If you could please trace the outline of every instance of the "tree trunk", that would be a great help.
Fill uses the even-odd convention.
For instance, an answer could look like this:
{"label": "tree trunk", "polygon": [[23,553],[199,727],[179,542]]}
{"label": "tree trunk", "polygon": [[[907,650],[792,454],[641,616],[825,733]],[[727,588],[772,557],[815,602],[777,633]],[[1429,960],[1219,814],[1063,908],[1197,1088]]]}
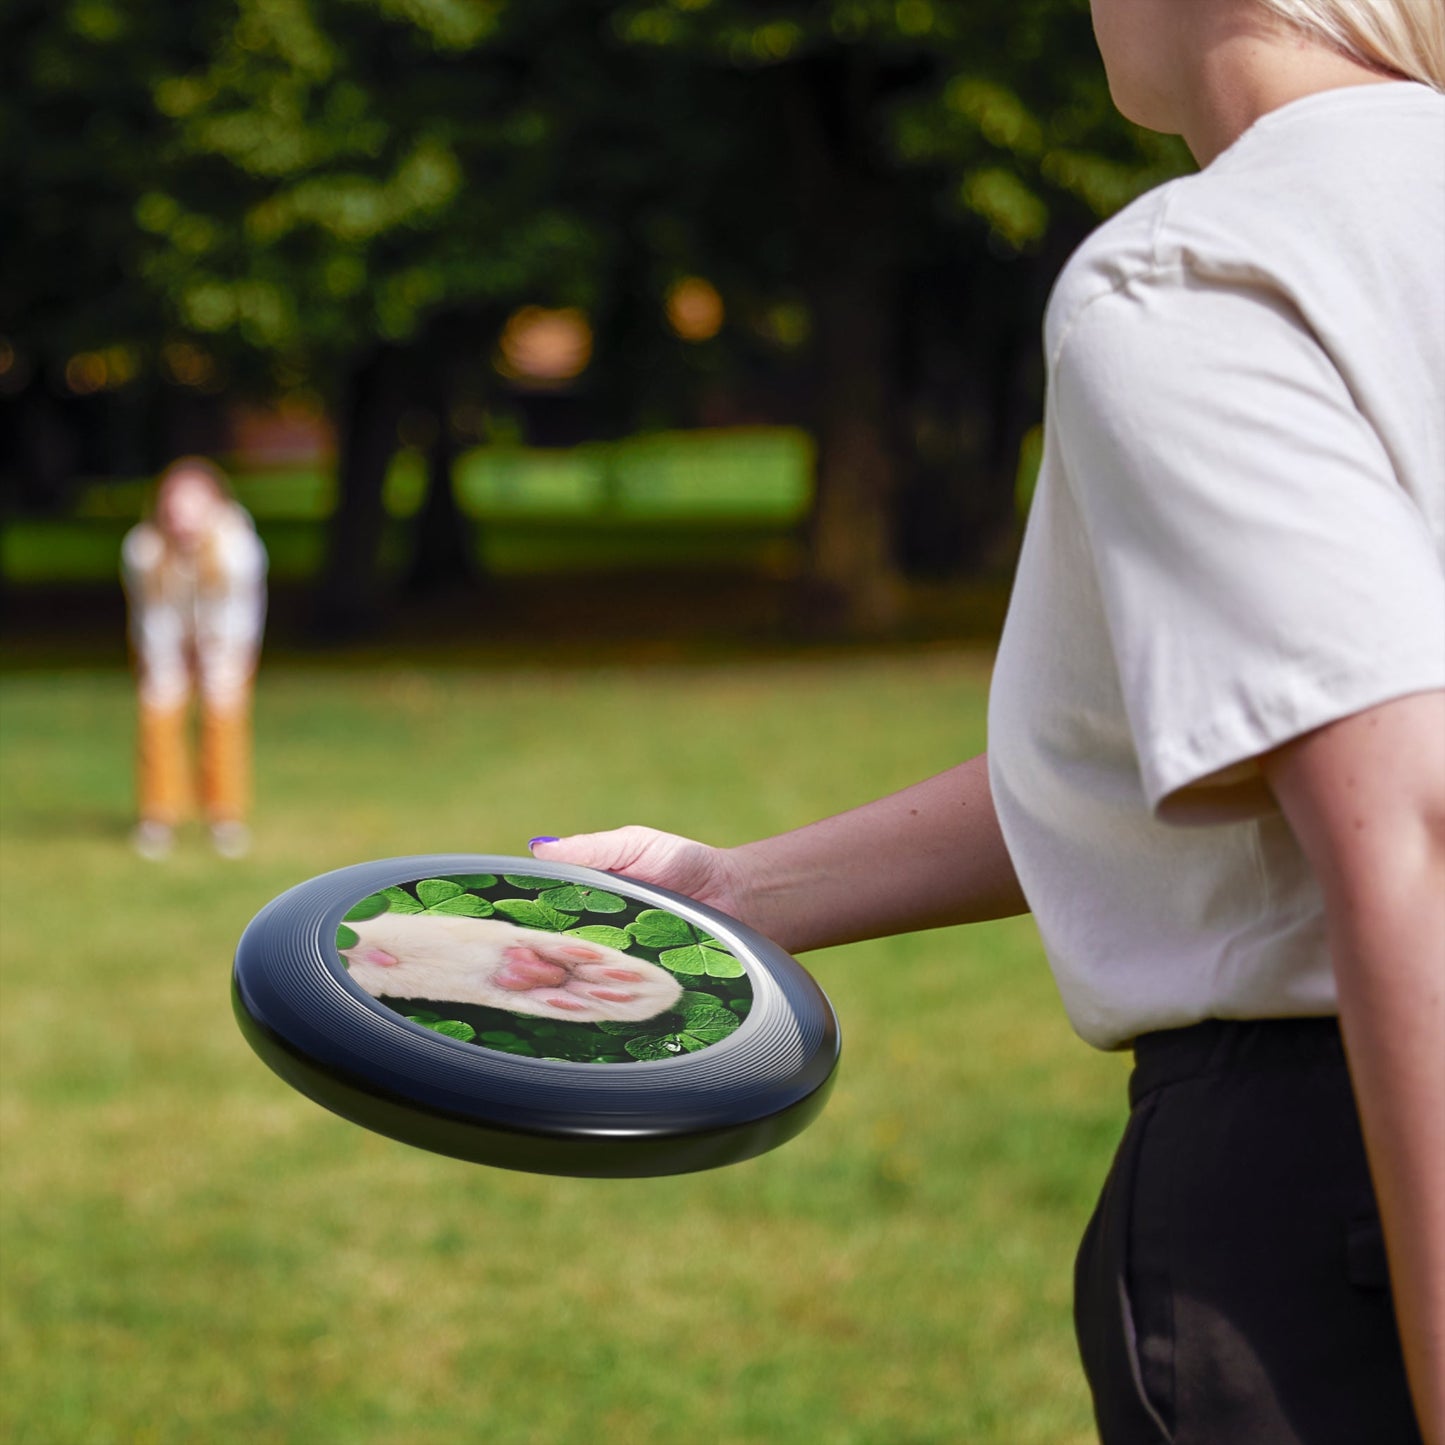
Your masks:
{"label": "tree trunk", "polygon": [[813,287],[813,301],[817,345],[815,422],[818,446],[817,489],[809,536],[809,575],[825,605],[832,603],[839,623],[850,632],[877,634],[888,631],[900,619],[903,591],[895,553],[894,496],[900,471],[893,439],[895,401],[892,394],[893,320],[886,282],[865,260],[857,266],[840,268]]}
{"label": "tree trunk", "polygon": [[435,597],[461,591],[477,579],[472,526],[458,504],[454,488],[453,472],[457,451],[450,423],[451,390],[446,377],[439,377],[435,387],[436,428],[426,456],[427,480],[423,501],[414,523],[414,543],[405,586],[411,596]]}
{"label": "tree trunk", "polygon": [[374,633],[382,618],[384,589],[381,571],[381,549],[386,523],[382,486],[397,445],[397,428],[404,400],[402,353],[395,347],[383,346],[374,351],[352,371],[343,397],[338,464],[338,502],[328,530],[327,553],[314,606],[314,629],[322,641],[343,641]]}
{"label": "tree trunk", "polygon": [[892,520],[899,473],[895,384],[897,254],[890,224],[886,187],[869,165],[869,111],[875,79],[862,59],[848,51],[781,68],[784,108],[803,238],[803,278],[813,318],[812,364],[814,428],[818,446],[816,493],[809,533],[808,573],[823,622],[853,633],[880,634],[891,629],[901,614],[904,588],[896,560]]}

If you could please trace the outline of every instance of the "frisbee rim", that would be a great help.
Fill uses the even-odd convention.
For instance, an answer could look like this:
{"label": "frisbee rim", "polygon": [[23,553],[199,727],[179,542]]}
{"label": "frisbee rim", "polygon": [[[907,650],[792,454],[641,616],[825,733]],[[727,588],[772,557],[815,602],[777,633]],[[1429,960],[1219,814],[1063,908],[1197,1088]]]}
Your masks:
{"label": "frisbee rim", "polygon": [[[404,855],[331,870],[279,894],[254,917],[239,943],[232,972],[232,1004],[242,1033],[262,1061],[295,1089],[342,1117],[416,1147],[499,1167],[592,1177],[668,1174],[713,1167],[768,1151],[805,1128],[822,1108],[835,1077],[841,1044],[836,1014],[812,975],[768,939],[705,904],[626,875],[503,855]],[[664,1059],[607,1064],[513,1055],[427,1029],[369,994],[347,975],[334,939],[347,911],[380,888],[462,873],[508,874],[583,884],[670,912],[710,932],[739,961],[753,989],[753,1006],[732,1034],[702,1049]]]}

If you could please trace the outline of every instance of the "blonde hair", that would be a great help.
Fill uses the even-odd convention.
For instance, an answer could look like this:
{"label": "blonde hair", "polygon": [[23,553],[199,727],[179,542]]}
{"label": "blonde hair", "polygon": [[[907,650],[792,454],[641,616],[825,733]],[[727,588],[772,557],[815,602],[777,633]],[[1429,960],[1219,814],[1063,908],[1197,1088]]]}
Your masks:
{"label": "blonde hair", "polygon": [[[182,587],[180,557],[174,541],[159,521],[166,494],[184,478],[197,479],[204,483],[221,506],[217,515],[228,517],[239,509],[227,475],[214,463],[202,456],[184,456],[172,462],[158,477],[149,509],[150,516],[163,547],[160,561],[147,581],[147,590],[155,599],[173,595]],[[220,556],[220,528],[214,526],[202,540],[196,560],[197,579],[203,591],[217,591],[224,587],[225,575]]]}
{"label": "blonde hair", "polygon": [[1440,0],[1258,0],[1267,9],[1287,22],[1319,37],[1358,62],[1445,91],[1445,4]]}

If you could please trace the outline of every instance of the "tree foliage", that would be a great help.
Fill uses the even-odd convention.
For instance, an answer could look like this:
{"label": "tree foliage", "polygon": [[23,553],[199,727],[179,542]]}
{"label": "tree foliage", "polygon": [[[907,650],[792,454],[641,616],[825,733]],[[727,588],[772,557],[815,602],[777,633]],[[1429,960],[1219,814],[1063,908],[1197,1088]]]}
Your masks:
{"label": "tree foliage", "polygon": [[[899,506],[969,495],[976,529],[1005,516],[1013,456],[1038,403],[1033,338],[1046,279],[1086,227],[1183,164],[1177,144],[1134,130],[1113,113],[1089,32],[1087,0],[629,0],[145,0],[76,0],[57,8],[20,0],[7,19],[5,129],[15,171],[7,201],[3,329],[49,365],[77,348],[124,344],[144,359],[178,336],[217,358],[240,385],[313,389],[340,413],[344,497],[328,584],[374,569],[382,452],[405,405],[429,404],[439,420],[434,472],[445,481],[449,411],[458,397],[496,390],[491,354],[502,319],[523,303],[579,307],[592,318],[598,345],[588,381],[599,429],[684,419],[689,393],[660,297],[679,276],[706,275],[726,298],[730,326],[695,357],[698,376],[723,377],[763,365],[790,369],[821,459],[812,551],[815,578],[854,623],[887,622],[896,575]],[[444,538],[452,522],[443,506],[431,525]]]}

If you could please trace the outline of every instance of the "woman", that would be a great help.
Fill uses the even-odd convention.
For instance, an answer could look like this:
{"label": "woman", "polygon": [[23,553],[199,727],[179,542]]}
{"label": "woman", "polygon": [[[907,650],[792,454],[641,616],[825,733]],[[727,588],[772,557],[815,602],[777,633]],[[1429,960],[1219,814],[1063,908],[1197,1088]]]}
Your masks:
{"label": "woman", "polygon": [[250,844],[246,821],[250,781],[250,699],[264,616],[266,555],[247,513],[232,497],[223,474],[205,459],[186,457],[172,464],[160,478],[151,516],[127,533],[122,550],[122,567],[130,614],[130,635],[139,689],[138,765],[139,822],[133,834],[134,847],[144,857],[157,860],[170,852],[176,827],[190,811],[193,793],[187,739],[192,692],[200,695],[200,802],[215,850],[224,857],[242,857]]}
{"label": "woman", "polygon": [[[1048,305],[1046,455],[992,687],[989,754],[894,796],[784,836],[723,851],[641,828],[534,843],[538,857],[614,869],[694,895],[748,921],[792,950],[1033,909],[1072,1022],[1096,1046],[1135,1049],[1131,1120],[1078,1257],[1075,1319],[1103,1440],[1115,1442],[1445,1442],[1445,95],[1445,11],[1433,0],[1093,0],[1095,28],[1117,106],[1139,124],[1184,136],[1203,169],[1145,196],[1090,237],[1065,270]],[[878,875],[877,858],[907,859],[895,877]]]}

